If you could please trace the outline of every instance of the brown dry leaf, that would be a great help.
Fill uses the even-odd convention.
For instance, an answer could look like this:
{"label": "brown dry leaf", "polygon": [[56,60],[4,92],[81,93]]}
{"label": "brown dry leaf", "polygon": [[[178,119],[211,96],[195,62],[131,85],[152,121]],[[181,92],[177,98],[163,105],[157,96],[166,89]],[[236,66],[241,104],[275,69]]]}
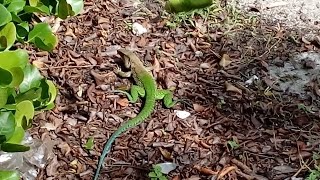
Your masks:
{"label": "brown dry leaf", "polygon": [[179,175],[177,175],[173,177],[172,180],[181,180],[181,179]]}
{"label": "brown dry leaf", "polygon": [[319,85],[315,84],[314,83],[314,88],[315,92],[319,97],[320,95],[320,90]]}
{"label": "brown dry leaf", "polygon": [[206,108],[201,105],[197,104],[193,104],[193,107],[196,112],[203,112]]}
{"label": "brown dry leaf", "polygon": [[224,68],[232,63],[231,58],[230,59],[229,55],[225,54],[223,54],[221,59],[219,63],[220,66]]}
{"label": "brown dry leaf", "polygon": [[155,72],[159,72],[160,70],[160,64],[156,56],[154,57],[153,68],[154,73]]}
{"label": "brown dry leaf", "polygon": [[242,94],[242,90],[236,87],[230,83],[226,81],[225,83],[226,91],[235,92],[235,93]]}
{"label": "brown dry leaf", "polygon": [[160,147],[159,148],[159,149],[164,158],[168,160],[172,160],[172,157],[170,152],[165,149],[164,149]]}
{"label": "brown dry leaf", "polygon": [[201,173],[208,175],[216,175],[219,173],[217,172],[216,172],[208,168],[202,167],[199,165],[195,165],[194,168],[196,169]]}
{"label": "brown dry leaf", "polygon": [[191,176],[190,178],[184,179],[187,180],[200,180],[202,179],[198,176]]}
{"label": "brown dry leaf", "polygon": [[61,143],[59,143],[58,148],[60,148],[61,152],[66,156],[70,153],[71,149],[69,145],[67,144],[69,143],[63,142]]}
{"label": "brown dry leaf", "polygon": [[56,154],[50,163],[46,168],[46,173],[48,177],[53,176],[57,174],[58,167],[60,167],[60,165],[57,159],[57,158]]}
{"label": "brown dry leaf", "polygon": [[43,128],[44,128],[48,130],[49,131],[56,130],[56,128],[54,124],[52,123],[45,123],[44,126],[40,127]]}
{"label": "brown dry leaf", "polygon": [[127,107],[129,104],[129,102],[127,98],[121,98],[117,101],[117,105],[118,104],[123,107]]}
{"label": "brown dry leaf", "polygon": [[36,60],[32,62],[33,65],[40,69],[41,68],[43,68],[45,64],[44,62],[39,60]]}
{"label": "brown dry leaf", "polygon": [[221,170],[221,172],[219,174],[218,179],[217,177],[218,180],[222,178],[231,171],[235,170],[238,168],[235,166],[229,166],[231,167],[227,167]]}
{"label": "brown dry leaf", "polygon": [[165,78],[165,82],[167,89],[171,90],[175,90],[177,86],[178,85],[174,82],[173,82],[172,78],[173,80],[175,76],[176,75],[172,73],[168,73]]}

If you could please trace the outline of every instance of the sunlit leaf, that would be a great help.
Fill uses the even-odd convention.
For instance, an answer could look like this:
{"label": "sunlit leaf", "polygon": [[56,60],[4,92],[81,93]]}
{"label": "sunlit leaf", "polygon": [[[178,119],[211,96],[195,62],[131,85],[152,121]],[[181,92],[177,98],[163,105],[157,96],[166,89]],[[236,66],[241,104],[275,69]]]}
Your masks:
{"label": "sunlit leaf", "polygon": [[12,20],[11,13],[7,10],[8,9],[1,4],[0,5],[0,26],[2,26],[6,24]]}
{"label": "sunlit leaf", "polygon": [[34,107],[31,101],[25,100],[27,101],[23,101],[17,104],[16,108],[15,117],[16,122],[16,126],[22,126],[22,121],[24,117],[28,120],[27,124],[29,124],[29,121],[33,119],[34,113]]}
{"label": "sunlit leaf", "polygon": [[76,15],[80,13],[83,9],[84,5],[84,1],[82,0],[67,0],[67,2],[70,6],[71,4],[72,9],[74,13],[73,15]]}
{"label": "sunlit leaf", "polygon": [[[16,126],[14,130],[14,133],[13,134],[6,143],[15,144],[20,144],[22,141],[24,137],[25,133],[25,131],[22,126]],[[1,146],[2,151],[3,150],[4,150],[2,146],[3,144]]]}
{"label": "sunlit leaf", "polygon": [[8,70],[15,67],[19,67],[24,68],[26,65],[28,61],[28,55],[26,51],[21,49],[17,49],[19,50],[12,51],[8,51],[0,52],[0,67],[4,69]]}
{"label": "sunlit leaf", "polygon": [[12,136],[15,130],[15,119],[13,114],[11,113],[13,112],[0,112],[0,135],[3,135],[7,138],[5,139],[10,139]]}
{"label": "sunlit leaf", "polygon": [[21,67],[14,67],[9,70],[11,73],[13,78],[11,84],[8,86],[13,87],[18,87],[20,85],[24,78],[24,73]]}
{"label": "sunlit leaf", "polygon": [[36,5],[38,6],[24,6],[24,11],[28,13],[32,13],[36,12],[39,13],[43,13],[47,15],[50,15],[50,11],[49,7],[46,6],[42,3],[40,2]]}
{"label": "sunlit leaf", "polygon": [[0,108],[2,108],[6,105],[8,98],[8,92],[7,88],[0,87]]}
{"label": "sunlit leaf", "polygon": [[34,27],[30,32],[28,36],[28,41],[31,42],[35,43],[39,48],[49,51],[53,50],[55,46],[56,46],[58,41],[57,38],[53,33],[50,26],[48,24],[44,23],[39,23],[34,26]]}
{"label": "sunlit leaf", "polygon": [[8,171],[10,170],[6,171],[2,170],[0,172],[0,179],[3,180],[20,180],[20,176],[18,171]]}
{"label": "sunlit leaf", "polygon": [[30,7],[31,6],[37,6],[37,5],[39,1],[40,0],[29,0]]}
{"label": "sunlit leaf", "polygon": [[23,10],[24,5],[25,7],[26,1],[24,0],[11,0],[11,3],[8,5],[7,10],[10,12],[12,12],[16,14],[17,13]]}
{"label": "sunlit leaf", "polygon": [[24,78],[22,82],[19,87],[20,93],[23,93],[27,91],[32,88],[37,87],[40,85],[40,81],[41,81],[43,77],[41,75],[39,71],[35,66],[29,64],[25,67],[24,72]]}
{"label": "sunlit leaf", "polygon": [[11,22],[7,24],[2,28],[1,27],[0,34],[0,38],[6,41],[4,42],[6,43],[1,42],[0,45],[0,50],[8,50],[14,43],[16,39],[16,28],[13,22]]}

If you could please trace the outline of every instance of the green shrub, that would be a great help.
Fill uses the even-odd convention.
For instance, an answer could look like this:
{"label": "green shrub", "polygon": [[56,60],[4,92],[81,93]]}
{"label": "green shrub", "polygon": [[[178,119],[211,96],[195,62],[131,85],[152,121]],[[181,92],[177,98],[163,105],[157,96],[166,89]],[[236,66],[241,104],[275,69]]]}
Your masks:
{"label": "green shrub", "polygon": [[36,15],[55,15],[62,19],[65,19],[69,16],[73,16],[80,13],[84,5],[83,0],[0,0],[0,51],[8,50],[12,47],[16,40],[23,42],[30,42],[35,44],[40,49],[48,51],[52,51],[56,46],[58,41],[56,37],[52,32],[50,26],[46,23],[40,22],[31,26],[29,23],[34,19],[38,19]]}
{"label": "green shrub", "polygon": [[24,137],[25,131],[27,129],[31,126],[33,117],[38,111],[50,109],[54,107],[54,101],[57,94],[57,90],[52,82],[43,78],[36,67],[28,63],[28,55],[26,51],[18,49],[14,51],[6,51],[0,52],[0,128],[0,150],[7,152],[20,152],[29,150],[29,147],[22,145],[21,143]]}

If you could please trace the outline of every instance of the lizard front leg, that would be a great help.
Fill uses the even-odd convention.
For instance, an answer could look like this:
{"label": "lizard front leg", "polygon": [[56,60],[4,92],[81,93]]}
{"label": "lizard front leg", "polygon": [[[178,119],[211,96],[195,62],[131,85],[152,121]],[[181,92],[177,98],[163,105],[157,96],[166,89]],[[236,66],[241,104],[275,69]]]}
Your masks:
{"label": "lizard front leg", "polygon": [[178,101],[174,101],[173,98],[173,93],[169,90],[162,90],[160,89],[159,91],[159,88],[156,92],[156,100],[163,100],[165,107],[170,108],[174,106]]}
{"label": "lizard front leg", "polygon": [[130,93],[126,92],[127,91],[117,90],[112,91],[114,92],[118,92],[122,93],[126,95],[130,103],[135,103],[137,101],[139,97],[143,97],[145,96],[145,92],[144,88],[136,85],[133,85],[130,90]]}

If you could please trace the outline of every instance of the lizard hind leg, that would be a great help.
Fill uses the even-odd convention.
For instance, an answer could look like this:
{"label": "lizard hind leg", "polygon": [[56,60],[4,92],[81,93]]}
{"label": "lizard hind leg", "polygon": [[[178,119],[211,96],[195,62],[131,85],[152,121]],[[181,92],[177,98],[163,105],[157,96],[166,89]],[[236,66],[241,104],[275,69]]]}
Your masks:
{"label": "lizard hind leg", "polygon": [[130,93],[126,92],[127,91],[117,90],[113,91],[113,92],[117,92],[122,93],[126,95],[130,103],[135,103],[137,101],[139,97],[144,97],[145,95],[145,90],[143,89],[144,88],[136,85],[133,85],[130,90]]}

